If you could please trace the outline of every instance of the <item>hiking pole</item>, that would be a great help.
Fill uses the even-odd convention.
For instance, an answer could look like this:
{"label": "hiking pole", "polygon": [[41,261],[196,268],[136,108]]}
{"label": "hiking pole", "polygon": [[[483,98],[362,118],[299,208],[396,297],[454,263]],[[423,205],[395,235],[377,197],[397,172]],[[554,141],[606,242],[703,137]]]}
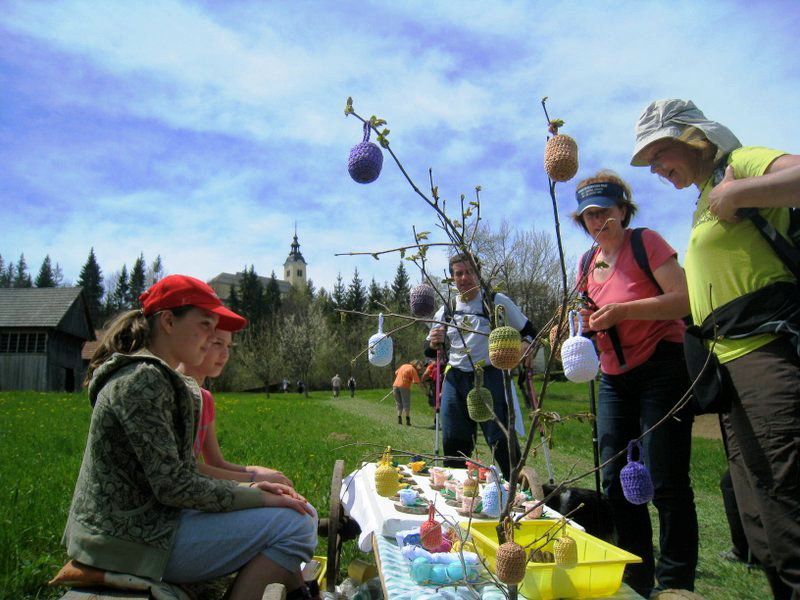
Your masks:
{"label": "hiking pole", "polygon": [[434,455],[438,457],[440,453],[439,437],[440,425],[440,412],[442,383],[442,360],[443,352],[441,348],[437,348],[436,353],[436,366],[435,389],[435,404],[434,408],[435,412],[434,421],[434,433],[435,437],[434,444]]}
{"label": "hiking pole", "polygon": [[599,448],[598,444],[596,399],[595,388],[595,381],[593,378],[590,382],[590,411],[593,417],[592,422],[592,441],[594,460],[595,474],[595,483],[597,502],[595,507],[597,522],[601,522],[600,507],[601,499],[599,463]]}
{"label": "hiking pole", "polygon": [[[544,431],[544,426],[540,420],[539,434],[545,459],[546,467],[548,474],[549,483],[554,485],[555,481],[553,473],[548,439],[547,441]],[[537,411],[540,407],[532,381],[532,369],[528,367],[525,367],[526,379],[526,384],[533,409]]]}

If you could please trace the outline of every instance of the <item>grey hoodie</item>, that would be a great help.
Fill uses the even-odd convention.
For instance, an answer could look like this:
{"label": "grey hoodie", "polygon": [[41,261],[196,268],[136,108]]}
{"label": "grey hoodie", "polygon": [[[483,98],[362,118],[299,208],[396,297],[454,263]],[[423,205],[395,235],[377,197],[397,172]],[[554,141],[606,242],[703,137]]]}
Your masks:
{"label": "grey hoodie", "polygon": [[63,539],[70,557],[96,567],[160,580],[167,564],[181,509],[222,512],[263,506],[261,491],[228,481],[212,479],[199,473],[192,451],[200,405],[199,388],[150,352],[143,351],[132,355],[115,354],[97,369],[89,386],[89,398],[94,407],[86,446]]}

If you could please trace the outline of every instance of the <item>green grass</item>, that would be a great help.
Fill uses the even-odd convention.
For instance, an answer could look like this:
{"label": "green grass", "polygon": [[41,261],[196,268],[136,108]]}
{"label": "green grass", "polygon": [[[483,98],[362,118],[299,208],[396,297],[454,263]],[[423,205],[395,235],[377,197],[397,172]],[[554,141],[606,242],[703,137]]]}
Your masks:
{"label": "green grass", "polygon": [[[57,598],[62,591],[44,587],[66,558],[60,540],[83,450],[91,410],[85,395],[0,392],[0,598]],[[252,394],[217,394],[219,439],[226,458],[238,463],[263,464],[283,470],[324,516],[328,510],[331,472],[335,458],[344,458],[348,472],[364,458],[376,459],[379,447],[387,445],[412,452],[432,453],[433,446],[432,413],[424,398],[416,389],[412,397],[412,427],[397,426],[393,398],[384,396],[388,390],[368,390],[351,399],[347,393],[335,401],[327,392],[312,393],[309,399],[294,394],[265,396]],[[723,560],[717,555],[730,544],[718,483],[725,461],[719,441],[695,439],[692,468],[699,515],[701,544],[697,591],[710,600],[728,600],[733,589],[739,598],[765,598],[770,596],[762,573]],[[590,424],[569,421],[557,426],[553,459],[557,477],[563,477],[574,465],[585,470],[592,465]],[[553,383],[545,407],[563,415],[588,411],[586,387],[567,383]],[[359,554],[352,541],[345,546],[343,564]],[[545,476],[543,457],[537,455],[529,461]],[[593,487],[593,476],[582,481],[581,486]],[[325,554],[325,539],[321,541],[318,553]]]}

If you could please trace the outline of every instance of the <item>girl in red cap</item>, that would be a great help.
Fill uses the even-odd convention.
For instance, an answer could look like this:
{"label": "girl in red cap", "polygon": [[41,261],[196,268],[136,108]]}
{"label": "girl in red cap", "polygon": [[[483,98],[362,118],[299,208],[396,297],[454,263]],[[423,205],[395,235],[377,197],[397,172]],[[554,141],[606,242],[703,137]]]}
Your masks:
{"label": "girl in red cap", "polygon": [[229,599],[260,598],[268,583],[280,582],[293,591],[289,597],[309,597],[299,576],[301,563],[310,560],[316,545],[316,511],[288,485],[263,481],[246,483],[210,478],[199,473],[193,451],[201,394],[195,382],[175,371],[179,363],[196,366],[203,361],[217,329],[234,331],[246,326],[246,320],[224,307],[212,289],[200,280],[174,274],[159,281],[139,297],[142,308],[124,313],[113,322],[90,363],[86,379],[93,411],[85,453],[77,481],[64,538],[70,558],[97,568],[182,584],[208,580],[239,571],[228,595]]}

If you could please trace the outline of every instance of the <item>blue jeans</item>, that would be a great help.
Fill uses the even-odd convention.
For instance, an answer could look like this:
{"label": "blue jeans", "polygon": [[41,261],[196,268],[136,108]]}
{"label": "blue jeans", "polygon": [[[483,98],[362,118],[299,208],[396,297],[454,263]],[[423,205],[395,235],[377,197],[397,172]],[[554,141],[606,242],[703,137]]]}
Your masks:
{"label": "blue jeans", "polygon": [[[698,551],[698,529],[694,498],[689,475],[690,467],[692,415],[687,407],[643,438],[643,460],[651,475],[654,486],[653,503],[658,512],[660,528],[659,542],[660,552],[658,564],[654,564],[651,524],[647,505],[633,505],[624,498],[618,474],[628,461],[624,455],[602,469],[603,490],[610,500],[618,546],[641,557],[642,564],[628,565],[624,581],[647,598],[657,578],[659,589],[674,588],[693,590]],[[647,362],[621,375],[602,374],[597,417],[598,440],[601,464],[626,447],[628,442],[659,421],[675,404],[689,387],[681,344],[661,341]]]}
{"label": "blue jeans", "polygon": [[[442,440],[445,456],[457,456],[461,453],[469,457],[474,451],[477,423],[470,418],[467,409],[466,398],[474,383],[474,373],[451,368],[447,372],[442,389],[441,398]],[[493,452],[495,461],[507,480],[510,474],[510,465],[507,438],[493,419],[480,424],[485,440]],[[502,371],[489,366],[484,368],[483,385],[492,395],[494,412],[503,423],[507,423],[508,413],[505,396]],[[444,464],[448,467],[463,468],[465,460],[446,460]],[[517,460],[520,453],[516,435],[513,435]]]}

